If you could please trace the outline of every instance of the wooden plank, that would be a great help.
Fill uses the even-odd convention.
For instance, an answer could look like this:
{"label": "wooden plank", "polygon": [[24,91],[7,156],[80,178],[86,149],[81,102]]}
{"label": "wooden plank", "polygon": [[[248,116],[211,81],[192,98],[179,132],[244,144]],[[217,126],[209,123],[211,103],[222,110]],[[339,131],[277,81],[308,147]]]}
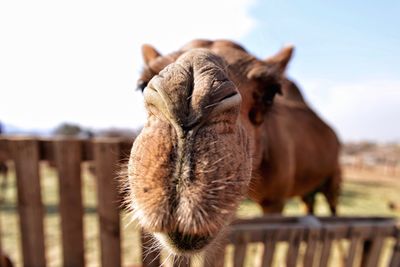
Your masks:
{"label": "wooden plank", "polygon": [[302,229],[298,229],[300,230],[292,230],[291,232],[291,236],[288,242],[288,249],[286,257],[286,266],[290,267],[294,267],[297,266],[297,262],[299,253],[299,250],[302,239],[303,232]]}
{"label": "wooden plank", "polygon": [[[277,241],[285,241],[289,240],[290,236],[290,229],[305,229],[314,224],[310,224],[311,220],[308,218],[301,218],[301,222],[295,223],[284,223],[280,224],[276,223],[267,223],[263,224],[259,223],[251,223],[251,220],[247,225],[243,222],[240,224],[235,224],[230,228],[235,232],[247,232],[250,237],[250,242],[263,242],[262,237],[263,236],[258,233],[266,231],[271,231],[279,229],[282,233]],[[321,221],[316,220],[316,224],[312,227],[319,227],[325,225],[335,230],[338,234],[337,238],[344,238],[348,239],[351,238],[351,232],[350,230],[352,226],[356,226],[363,234],[364,238],[368,239],[373,237],[374,233],[373,229],[377,227],[382,228],[389,229],[393,229],[394,223],[393,221],[377,222],[367,222],[366,220],[359,222],[355,222],[325,223]],[[392,236],[392,233],[388,232],[382,233],[387,236]],[[304,242],[307,237],[308,236],[304,236],[303,238]]]}
{"label": "wooden plank", "polygon": [[0,221],[0,267],[5,267],[7,266],[6,257],[3,253],[2,240],[2,235],[1,220]]}
{"label": "wooden plank", "polygon": [[372,241],[369,239],[364,239],[362,243],[362,248],[361,265],[359,266],[364,267],[368,267],[368,262],[370,251],[371,253]]}
{"label": "wooden plank", "polygon": [[269,215],[267,216],[257,217],[245,219],[237,219],[232,222],[231,225],[236,226],[234,225],[262,224],[269,224],[273,223],[277,224],[290,223],[294,223],[294,224],[299,222],[299,217],[295,217],[276,215]]}
{"label": "wooden plank", "polygon": [[319,242],[320,237],[322,229],[322,225],[320,220],[317,217],[308,215],[309,216],[301,217],[301,223],[307,226],[305,233],[306,249],[303,261],[304,262],[304,266],[308,266],[312,267],[314,265],[316,252],[318,248]]}
{"label": "wooden plank", "polygon": [[247,225],[239,225],[241,226],[236,225],[230,229],[233,231],[229,238],[232,244],[236,238],[232,237],[238,233],[246,233],[249,239],[249,242],[264,242],[264,233],[269,233],[279,231],[279,235],[276,235],[277,239],[278,237],[277,242],[281,241],[285,241],[289,240],[291,231],[293,229],[300,229],[304,230],[306,227],[302,225],[294,224],[286,224],[288,225],[282,224],[256,224],[254,225],[251,224]]}
{"label": "wooden plank", "polygon": [[[310,223],[306,224],[303,217],[302,222],[296,223],[287,223],[279,224],[275,223],[267,224],[254,223],[249,222],[246,226],[243,221],[241,224],[236,224],[231,227],[233,235],[232,233],[229,237],[232,243],[232,236],[239,232],[246,232],[249,236],[249,242],[263,242],[263,237],[260,233],[278,230],[281,232],[277,241],[286,241],[290,239],[290,231],[293,229],[305,229],[310,227]],[[336,238],[346,239],[350,239],[352,234],[351,229],[355,227],[362,233],[364,238],[368,239],[373,237],[374,233],[373,229],[377,227],[381,229],[388,229],[388,231],[382,232],[382,235],[389,237],[393,235],[392,230],[394,226],[394,222],[366,222],[365,220],[361,222],[337,223],[325,223],[322,221],[318,223],[318,219],[313,227],[320,227],[324,225],[335,231]],[[303,240],[306,241],[307,236],[303,236]]]}
{"label": "wooden plank", "polygon": [[369,240],[364,240],[363,247],[363,252],[362,256],[361,265],[363,267],[371,267],[378,266],[378,264],[383,244],[384,240],[384,239],[381,235],[379,229],[378,229],[374,231],[375,235],[375,237]]}
{"label": "wooden plank", "polygon": [[308,228],[307,239],[307,245],[305,254],[304,259],[304,266],[308,266],[310,267],[314,266],[315,256],[319,241],[319,239],[321,228],[317,227],[313,227],[309,229]]}
{"label": "wooden plank", "polygon": [[11,151],[9,149],[8,143],[8,139],[6,139],[0,135],[0,162],[3,162],[7,160],[11,160],[12,158]]}
{"label": "wooden plank", "polygon": [[[40,157],[42,160],[55,161],[54,148],[54,139],[42,139],[39,141],[40,149]],[[82,147],[81,152],[82,153],[81,157],[83,161],[89,161],[94,160],[93,142],[97,139],[83,139],[79,138],[78,140],[82,143]],[[132,141],[124,139],[116,138],[100,138],[103,140],[107,140],[118,143],[119,151],[119,155],[120,159],[125,159],[130,152],[132,145]]]}
{"label": "wooden plank", "polygon": [[153,237],[149,234],[142,231],[141,234],[142,254],[142,259],[143,267],[159,267],[161,263],[160,258],[161,251],[160,250],[154,243],[154,237]]}
{"label": "wooden plank", "polygon": [[[38,139],[31,137],[33,138],[24,138],[27,139],[36,139],[38,143],[39,147],[39,160],[55,161],[54,148],[54,144],[55,138],[50,138],[46,139],[44,138]],[[13,141],[15,138],[4,136],[0,136],[0,161],[8,160],[12,160],[12,154],[11,149],[8,144]],[[86,139],[78,138],[82,144],[82,157],[81,155],[83,161],[89,161],[94,159],[93,150],[93,139]],[[125,160],[129,156],[133,141],[125,138],[111,138],[117,142],[120,150],[120,158]]]}
{"label": "wooden plank", "polygon": [[20,220],[21,241],[24,266],[29,267],[41,267],[46,266],[44,238],[43,221],[44,210],[41,197],[41,192],[39,172],[39,154],[38,141],[31,139],[19,138],[13,140],[9,143],[15,163],[15,167],[17,180],[18,200],[18,209]]}
{"label": "wooden plank", "polygon": [[277,233],[275,232],[271,233],[266,233],[264,237],[264,247],[263,251],[261,267],[268,267],[272,266],[275,250],[277,237]]}
{"label": "wooden plank", "polygon": [[59,180],[60,208],[63,252],[63,267],[77,267],[84,266],[84,248],[83,225],[83,213],[81,181],[81,142],[69,139],[71,140],[59,140],[55,142],[54,151]]}
{"label": "wooden plank", "polygon": [[[238,219],[232,222],[232,225],[263,224],[294,224],[299,225],[303,221],[309,217],[313,217],[315,216],[309,216],[303,217],[293,216],[269,215],[268,216],[258,217],[247,219]],[[333,217],[316,217],[314,218],[322,223],[338,224],[363,223],[367,224],[386,223],[395,223],[395,218],[389,217],[382,217],[360,216],[347,216]]]}
{"label": "wooden plank", "polygon": [[400,266],[400,229],[397,229],[397,234],[395,234],[395,243],[392,251],[392,255],[390,261],[389,267],[396,267]]}
{"label": "wooden plank", "polygon": [[93,143],[94,159],[97,180],[98,212],[100,223],[101,258],[102,267],[116,267],[121,266],[120,223],[119,212],[117,179],[116,179],[120,154],[118,142],[110,140],[105,140],[97,140]]}
{"label": "wooden plank", "polygon": [[234,249],[233,266],[236,267],[240,267],[244,266],[244,262],[246,254],[246,248],[247,248],[246,244],[236,244],[234,245]]}
{"label": "wooden plank", "polygon": [[[3,257],[3,253],[2,238],[2,234],[1,219],[0,222],[0,267],[4,267],[6,263],[5,262],[5,257]],[[0,204],[2,204],[1,201]]]}
{"label": "wooden plank", "polygon": [[240,267],[244,266],[244,262],[246,254],[247,245],[248,241],[248,234],[246,233],[239,233],[236,235],[235,242],[233,242],[234,248],[233,266],[236,267]]}
{"label": "wooden plank", "polygon": [[325,228],[324,231],[322,238],[321,247],[321,252],[319,266],[324,267],[324,266],[328,266],[329,259],[331,251],[332,243],[335,238],[335,234],[334,230],[329,228]]}
{"label": "wooden plank", "polygon": [[355,259],[358,252],[359,251],[362,239],[362,233],[360,233],[353,225],[353,228],[351,230],[350,247],[346,258],[345,266],[347,267],[351,267],[354,266]]}

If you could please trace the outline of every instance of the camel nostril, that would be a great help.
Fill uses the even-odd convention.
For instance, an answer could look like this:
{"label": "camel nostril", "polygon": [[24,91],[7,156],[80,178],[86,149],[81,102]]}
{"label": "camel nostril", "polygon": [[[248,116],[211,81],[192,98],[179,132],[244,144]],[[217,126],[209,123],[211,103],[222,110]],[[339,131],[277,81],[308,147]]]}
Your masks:
{"label": "camel nostril", "polygon": [[230,109],[236,110],[236,112],[238,112],[242,100],[241,95],[237,91],[233,91],[226,94],[218,98],[217,97],[217,101],[213,101],[213,103],[206,106],[205,105],[205,109],[209,109],[209,108],[213,109],[211,114],[219,114],[224,111],[226,111]]}
{"label": "camel nostril", "polygon": [[162,110],[164,109],[168,109],[168,106],[172,103],[169,103],[168,98],[165,97],[161,91],[156,88],[158,87],[154,85],[155,82],[148,84],[143,92],[146,105],[156,107]]}
{"label": "camel nostril", "polygon": [[174,232],[168,233],[168,235],[171,240],[176,247],[178,249],[184,251],[192,251],[199,250],[205,247],[211,240],[212,239],[208,236],[204,236],[196,235],[185,234],[181,232],[176,231]]}

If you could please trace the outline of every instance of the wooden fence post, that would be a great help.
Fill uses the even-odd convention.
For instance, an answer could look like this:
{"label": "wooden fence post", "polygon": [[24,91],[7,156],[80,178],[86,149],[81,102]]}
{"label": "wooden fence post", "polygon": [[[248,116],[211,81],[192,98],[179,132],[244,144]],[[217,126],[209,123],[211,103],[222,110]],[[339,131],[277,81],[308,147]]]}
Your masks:
{"label": "wooden fence post", "polygon": [[1,219],[0,222],[0,267],[6,267],[6,259],[4,253],[3,255],[2,239],[1,224]]}
{"label": "wooden fence post", "polygon": [[323,232],[321,238],[321,253],[320,257],[319,266],[323,267],[328,266],[329,260],[329,259],[331,252],[332,244],[335,238],[335,232],[333,231],[328,227],[323,227]]}
{"label": "wooden fence post", "polygon": [[44,211],[41,196],[41,192],[39,172],[39,154],[38,141],[33,139],[25,138],[19,138],[15,139],[10,139],[11,150],[15,164],[17,182],[18,198],[18,210],[20,218],[21,241],[22,247],[24,267],[42,267],[46,266],[44,238],[43,219]]}
{"label": "wooden fence post", "polygon": [[82,184],[81,181],[81,153],[81,142],[78,140],[71,140],[57,140],[54,147],[54,151],[59,180],[60,208],[62,235],[63,259],[63,267],[84,267],[84,249],[83,226]]}
{"label": "wooden fence post", "polygon": [[351,236],[349,242],[350,240],[350,245],[346,259],[345,267],[352,267],[354,264],[356,257],[357,253],[359,250],[362,239],[362,232],[361,232],[353,227],[350,229]]}
{"label": "wooden fence post", "polygon": [[321,232],[320,228],[309,227],[311,228],[308,228],[307,240],[306,238],[307,245],[305,254],[304,259],[304,266],[313,266],[315,261],[316,255],[315,256],[317,250]]}
{"label": "wooden fence post", "polygon": [[249,240],[248,235],[248,233],[244,232],[242,233],[238,233],[235,237],[233,244],[234,245],[234,249],[233,266],[236,267],[240,267],[244,265],[245,258],[246,254],[247,245]]}
{"label": "wooden fence post", "polygon": [[[1,223],[1,219],[0,221],[0,267],[4,267],[5,265],[5,260],[3,256],[2,238],[2,232]],[[0,204],[2,204],[1,201]]]}
{"label": "wooden fence post", "polygon": [[98,211],[100,223],[101,257],[102,267],[117,267],[121,266],[121,262],[120,225],[118,196],[117,173],[120,155],[119,142],[107,139],[102,140],[100,139],[93,142],[94,150],[95,173],[97,178],[98,196]]}
{"label": "wooden fence post", "polygon": [[382,235],[381,234],[379,229],[373,229],[374,233],[374,236],[369,240],[365,240],[363,244],[363,249],[361,265],[363,267],[370,267],[377,266],[382,248],[383,243],[384,239]]}
{"label": "wooden fence post", "polygon": [[264,234],[264,246],[262,258],[262,267],[267,267],[272,266],[274,256],[276,247],[278,231],[273,231],[275,232],[269,232]]}
{"label": "wooden fence post", "polygon": [[299,251],[303,235],[304,230],[302,229],[292,229],[290,235],[290,237],[288,241],[288,245],[289,245],[286,257],[286,266],[290,267],[293,266],[293,267],[297,266]]}
{"label": "wooden fence post", "polygon": [[389,266],[392,267],[400,266],[400,228],[396,227],[395,232],[395,243],[392,250],[392,253]]}

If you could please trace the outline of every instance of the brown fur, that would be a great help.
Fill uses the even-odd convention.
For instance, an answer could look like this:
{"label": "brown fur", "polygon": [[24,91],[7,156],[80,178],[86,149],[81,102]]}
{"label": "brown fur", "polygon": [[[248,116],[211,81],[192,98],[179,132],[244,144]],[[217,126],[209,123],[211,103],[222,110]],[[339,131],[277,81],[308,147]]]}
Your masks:
{"label": "brown fur", "polygon": [[[150,232],[161,233],[161,241],[175,253],[185,253],[201,250],[209,243],[213,243],[221,231],[230,221],[240,200],[246,194],[261,205],[265,213],[281,212],[286,199],[296,195],[306,196],[316,190],[324,192],[334,213],[341,179],[338,162],[339,142],[334,132],[306,104],[297,86],[284,77],[284,72],[294,49],[287,48],[268,60],[259,60],[248,53],[240,46],[230,41],[217,41],[195,40],[176,52],[163,57],[149,46],[144,49],[144,59],[146,65],[139,83],[140,88],[144,88],[146,107],[149,114],[147,124],[133,145],[128,174],[133,210],[141,225]],[[241,103],[232,102],[227,108],[224,99],[230,101],[235,93],[240,93]],[[305,199],[309,207],[312,212],[309,199]]]}

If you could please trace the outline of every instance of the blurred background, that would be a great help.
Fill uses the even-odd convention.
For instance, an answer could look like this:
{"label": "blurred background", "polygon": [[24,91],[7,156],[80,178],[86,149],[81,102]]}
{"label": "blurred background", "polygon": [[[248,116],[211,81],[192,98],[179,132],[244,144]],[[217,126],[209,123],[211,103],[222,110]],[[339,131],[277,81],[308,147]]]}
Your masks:
{"label": "blurred background", "polygon": [[[343,143],[342,159],[345,180],[338,212],[342,215],[381,215],[400,216],[400,53],[400,1],[280,1],[276,0],[182,1],[177,0],[161,1],[148,0],[144,1],[0,1],[0,115],[1,131],[7,135],[23,134],[45,136],[61,134],[88,137],[100,135],[134,137],[138,132],[146,119],[141,92],[136,91],[136,81],[142,67],[140,46],[149,42],[164,54],[175,50],[194,38],[219,39],[230,39],[238,42],[259,58],[265,58],[274,54],[287,43],[295,45],[295,55],[290,63],[287,75],[298,83],[310,105],[336,130]],[[46,205],[46,232],[52,266],[58,266],[61,251],[59,230],[50,226],[59,224],[56,202],[58,204],[56,172],[47,166],[43,171],[43,194]],[[88,246],[90,258],[98,258],[98,244],[93,241],[97,234],[93,181],[89,172],[84,177],[84,195]],[[15,202],[15,174],[11,171],[1,198],[1,225],[17,225]],[[4,247],[18,261],[21,257],[16,251],[19,233],[16,227],[6,228]],[[239,211],[241,217],[260,215],[262,210],[246,200]],[[287,215],[304,214],[305,209],[298,199],[292,199],[284,210]],[[328,208],[320,196],[317,214],[328,215]],[[139,253],[128,254],[131,261],[137,261]]]}
{"label": "blurred background", "polygon": [[3,1],[0,5],[0,84],[1,92],[0,117],[5,133],[27,132],[47,134],[64,121],[94,130],[114,127],[139,129],[145,120],[142,97],[140,93],[135,91],[137,77],[142,67],[140,47],[143,43],[150,43],[163,53],[168,53],[177,49],[194,38],[216,39],[221,38],[234,40],[262,59],[272,55],[284,45],[290,43],[296,47],[295,55],[289,67],[288,76],[296,80],[303,90],[308,101],[339,133],[343,141],[361,141],[400,142],[400,124],[396,123],[400,114],[400,57],[398,51],[400,44],[399,18],[400,4],[396,1],[386,1],[378,3],[371,1],[338,1],[334,2],[253,0],[214,1],[210,0],[186,2],[177,0],[163,1],[72,1],[67,2],[51,1]]}

